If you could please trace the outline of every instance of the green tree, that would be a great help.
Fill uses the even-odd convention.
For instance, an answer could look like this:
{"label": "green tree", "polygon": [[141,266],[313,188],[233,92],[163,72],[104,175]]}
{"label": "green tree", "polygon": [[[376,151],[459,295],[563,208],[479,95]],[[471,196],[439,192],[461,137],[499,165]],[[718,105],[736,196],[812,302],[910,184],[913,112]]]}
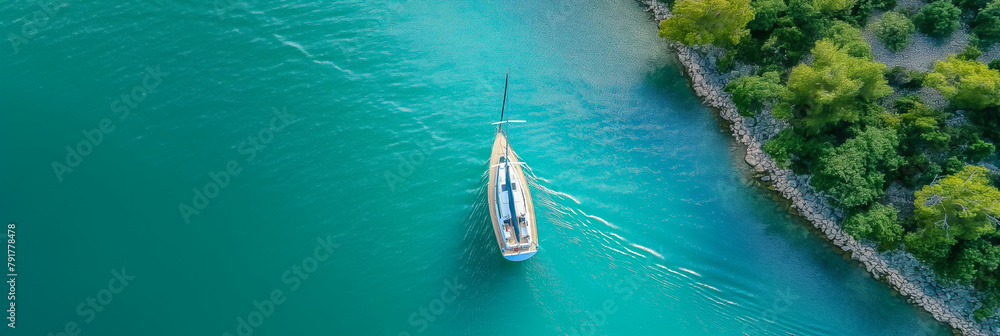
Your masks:
{"label": "green tree", "polygon": [[1000,40],[1000,0],[995,0],[979,11],[972,23],[972,32],[976,34],[980,39],[991,41]]}
{"label": "green tree", "polygon": [[874,60],[874,54],[872,53],[870,44],[863,38],[861,30],[843,21],[835,20],[827,30],[824,36],[834,43],[834,45],[846,51],[849,56],[871,60]]}
{"label": "green tree", "polygon": [[867,238],[880,243],[884,247],[890,248],[895,246],[896,243],[902,240],[903,234],[903,228],[897,222],[897,210],[890,205],[885,205],[877,203],[873,203],[869,209],[852,215],[845,220],[843,225],[846,232],[857,238]]}
{"label": "green tree", "polygon": [[769,31],[773,29],[778,22],[779,18],[783,16],[788,8],[784,0],[758,0],[751,3],[755,15],[754,19],[747,24],[747,28],[757,31]]}
{"label": "green tree", "polygon": [[887,12],[879,20],[874,23],[873,30],[878,38],[886,45],[889,50],[894,51],[898,51],[903,49],[910,43],[911,37],[916,28],[909,18],[897,12]]}
{"label": "green tree", "polygon": [[954,174],[938,179],[936,183],[924,187],[916,192],[914,217],[919,227],[915,235],[919,237],[931,235],[944,235],[944,240],[949,241],[957,238],[971,240],[996,231],[997,218],[1000,214],[1000,192],[989,183],[989,172],[985,167],[966,165],[962,170]]}
{"label": "green tree", "polygon": [[762,46],[765,49],[770,52],[771,58],[775,64],[790,65],[797,63],[808,50],[808,45],[812,42],[804,31],[796,27],[779,27],[774,30]]}
{"label": "green tree", "polygon": [[953,55],[948,57],[947,61],[937,61],[933,73],[928,74],[925,85],[935,88],[954,103],[956,107],[966,109],[982,109],[987,107],[1000,105],[1000,71],[989,69],[987,65],[980,62],[963,60]]}
{"label": "green tree", "polygon": [[853,208],[866,205],[881,196],[885,182],[885,172],[894,171],[906,162],[897,152],[898,138],[895,130],[873,127],[869,127],[856,137],[852,138],[820,158],[819,169],[814,175],[812,182],[816,187],[827,192],[838,200],[846,207]]}
{"label": "green tree", "polygon": [[923,7],[913,20],[919,30],[924,33],[929,35],[941,37],[948,36],[953,32],[958,29],[961,10],[955,6],[950,1],[944,0],[939,0]]}
{"label": "green tree", "polygon": [[1000,264],[1000,246],[994,246],[988,241],[981,238],[969,241],[960,241],[957,252],[953,252],[953,261],[940,265],[941,272],[945,277],[967,283],[971,282],[976,278],[990,277]]}
{"label": "green tree", "polygon": [[969,161],[973,162],[977,162],[985,160],[993,155],[996,149],[994,144],[986,142],[978,137],[976,137],[965,150],[964,154]]}
{"label": "green tree", "polygon": [[767,103],[772,103],[777,101],[784,95],[785,89],[780,83],[779,73],[775,72],[766,72],[759,76],[746,76],[738,78],[726,86],[725,91],[732,93],[734,103],[736,104],[738,111],[742,116],[752,117],[763,109]]}
{"label": "green tree", "polygon": [[1000,71],[1000,59],[995,59],[988,64],[988,68],[994,70]]}
{"label": "green tree", "polygon": [[829,124],[835,124],[842,121],[853,122],[857,121],[859,116],[859,102],[871,101],[885,96],[893,92],[883,75],[886,65],[861,58],[853,57],[843,48],[835,46],[828,38],[818,42],[813,49],[814,60],[811,65],[801,64],[792,69],[787,86],[790,93],[784,109],[791,109],[792,114],[802,114],[802,121],[805,127],[815,133]]}
{"label": "green tree", "polygon": [[660,37],[667,38],[688,45],[702,45],[711,44],[724,47],[732,47],[738,45],[743,37],[748,35],[749,31],[746,27],[747,23],[754,19],[754,13],[750,6],[750,0],[680,0],[673,8],[674,16],[662,22],[659,33]]}
{"label": "green tree", "polygon": [[855,2],[855,0],[813,0],[813,3],[816,9],[824,13],[832,13],[840,11],[848,8],[852,6]]}

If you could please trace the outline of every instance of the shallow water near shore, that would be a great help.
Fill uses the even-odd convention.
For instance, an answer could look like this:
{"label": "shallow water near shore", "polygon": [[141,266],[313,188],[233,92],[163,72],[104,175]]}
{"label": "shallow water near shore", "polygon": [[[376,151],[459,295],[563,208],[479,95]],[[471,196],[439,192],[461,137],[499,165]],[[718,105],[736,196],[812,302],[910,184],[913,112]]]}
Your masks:
{"label": "shallow water near shore", "polygon": [[[510,1],[419,3],[406,1],[302,2],[253,1],[215,6],[209,3],[68,3],[16,53],[6,44],[0,68],[0,158],[0,214],[19,227],[19,335],[57,333],[73,322],[84,335],[236,335],[252,328],[254,335],[495,335],[513,333],[533,335],[950,335],[950,330],[833,251],[832,246],[804,226],[760,188],[750,185],[744,162],[715,115],[697,100],[649,15],[637,1],[583,3]],[[499,255],[487,215],[485,187],[487,163],[507,68],[511,73],[507,113],[528,123],[511,126],[511,143],[526,163],[539,223],[540,253],[523,263],[508,262]],[[55,173],[51,162],[66,163],[67,150],[92,136],[106,117],[114,126],[69,172]],[[37,8],[20,2],[0,4],[0,23],[16,32]],[[134,279],[110,297],[109,282],[124,268]],[[121,97],[144,91],[143,99],[126,102]],[[86,303],[89,296],[98,298],[99,311]]]}

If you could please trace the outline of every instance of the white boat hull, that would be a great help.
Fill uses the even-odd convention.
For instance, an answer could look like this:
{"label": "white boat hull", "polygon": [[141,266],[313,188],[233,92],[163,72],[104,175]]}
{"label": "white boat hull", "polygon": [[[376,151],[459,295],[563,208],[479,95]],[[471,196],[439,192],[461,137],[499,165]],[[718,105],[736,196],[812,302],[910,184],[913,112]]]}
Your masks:
{"label": "white boat hull", "polygon": [[[503,132],[497,131],[490,160],[490,170],[488,190],[488,194],[490,209],[490,215],[496,239],[502,255],[508,260],[517,261],[523,261],[533,256],[537,251],[538,245],[537,226],[535,220],[534,210],[527,181],[519,164],[512,164],[501,167],[501,158],[510,157],[507,161],[519,162],[513,149],[505,148],[508,146],[506,137]],[[501,216],[509,216],[509,210],[501,209],[502,204],[507,204],[505,200],[498,200],[497,183],[502,177],[498,176],[502,169],[510,169],[511,180],[519,181],[517,191],[521,194],[516,196],[518,206],[523,207],[527,232],[521,234],[521,240],[511,239],[512,232],[509,225],[506,235],[504,222]]]}

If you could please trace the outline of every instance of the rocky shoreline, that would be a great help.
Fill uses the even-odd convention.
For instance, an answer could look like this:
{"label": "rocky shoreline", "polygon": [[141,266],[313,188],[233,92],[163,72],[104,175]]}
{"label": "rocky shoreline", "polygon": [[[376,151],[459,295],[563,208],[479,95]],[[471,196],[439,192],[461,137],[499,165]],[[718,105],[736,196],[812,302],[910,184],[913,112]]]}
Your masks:
{"label": "rocky shoreline", "polygon": [[[823,192],[815,190],[809,183],[810,175],[798,175],[790,170],[777,167],[774,160],[762,150],[764,142],[789,125],[774,118],[769,111],[765,111],[752,118],[739,116],[730,94],[723,91],[727,83],[739,75],[741,69],[722,75],[714,65],[721,52],[715,48],[695,48],[673,43],[680,61],[684,66],[696,93],[708,105],[718,110],[721,117],[730,122],[729,127],[735,139],[746,148],[745,161],[751,166],[762,181],[791,202],[791,207],[804,217],[830,241],[863,265],[872,276],[885,281],[912,302],[929,312],[935,319],[952,327],[967,336],[980,335],[1000,335],[1000,319],[993,317],[977,323],[973,317],[973,311],[981,305],[976,293],[972,286],[947,285],[939,284],[931,270],[908,253],[900,250],[878,252],[873,243],[857,240],[843,230],[837,222],[843,219],[843,211],[829,204]],[[670,17],[669,9],[657,0],[638,0],[651,11],[657,23]]]}

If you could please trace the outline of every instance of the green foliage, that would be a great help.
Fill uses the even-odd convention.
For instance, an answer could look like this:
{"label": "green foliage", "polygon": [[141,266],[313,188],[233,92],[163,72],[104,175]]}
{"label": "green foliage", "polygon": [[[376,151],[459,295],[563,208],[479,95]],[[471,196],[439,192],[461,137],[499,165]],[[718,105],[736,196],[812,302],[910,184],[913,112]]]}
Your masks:
{"label": "green foliage", "polygon": [[943,173],[948,174],[954,174],[959,172],[963,169],[965,165],[957,157],[953,156],[947,159],[942,165]]}
{"label": "green foliage", "polygon": [[797,63],[808,50],[806,46],[810,45],[811,41],[807,35],[800,29],[796,27],[781,27],[774,30],[770,36],[764,43],[762,47],[770,51],[773,61],[778,64],[789,65]]}
{"label": "green foliage", "polygon": [[773,158],[778,166],[782,168],[786,168],[790,166],[792,157],[791,157],[799,145],[805,141],[801,137],[794,133],[792,129],[786,128],[779,132],[776,137],[766,142],[763,147],[763,151]]}
{"label": "green foliage", "polygon": [[995,154],[996,146],[992,143],[988,143],[977,137],[968,146],[964,153],[968,161],[973,162],[979,162],[987,159]]}
{"label": "green foliage", "polygon": [[797,133],[793,128],[786,128],[779,132],[777,136],[765,143],[763,147],[764,152],[768,154],[776,160],[777,165],[783,168],[791,168],[798,173],[806,173],[804,168],[808,162],[816,158],[833,149],[830,139],[824,136],[807,138],[801,134]]}
{"label": "green foliage", "polygon": [[968,282],[978,277],[992,278],[990,274],[995,271],[1000,260],[1000,248],[983,239],[994,235],[996,231],[996,218],[1000,213],[996,206],[1000,203],[1000,191],[990,185],[987,168],[975,166],[966,166],[957,173],[940,179],[935,184],[926,186],[916,192],[915,213],[916,231],[910,233],[905,237],[906,249],[922,260],[932,263],[941,275],[951,279]]}
{"label": "green foliage", "polygon": [[847,54],[853,57],[862,58],[870,60],[874,59],[874,54],[872,53],[870,44],[864,39],[860,30],[843,21],[836,20],[828,29],[824,37],[828,38],[836,46],[841,48],[847,52]]}
{"label": "green foliage", "polygon": [[993,314],[993,308],[989,307],[982,307],[978,309],[977,309],[973,312],[974,318],[975,318],[977,322],[981,322],[983,320],[992,316]]}
{"label": "green foliage", "polygon": [[725,91],[732,93],[733,100],[737,107],[739,113],[744,116],[752,117],[763,109],[767,103],[773,103],[785,95],[785,89],[780,83],[779,73],[775,72],[767,72],[759,76],[746,76],[738,78],[726,86]]}
{"label": "green foliage", "polygon": [[886,11],[890,10],[896,7],[897,5],[897,0],[880,0],[882,1],[877,1],[875,4],[875,8]]}
{"label": "green foliage", "polygon": [[997,268],[1000,263],[1000,246],[993,246],[989,241],[979,239],[964,241],[960,241],[958,245],[958,251],[953,253],[954,260],[945,264],[938,265],[941,274],[947,278],[956,280],[966,283],[971,283],[973,279],[984,277],[989,277]]}
{"label": "green foliage", "polygon": [[840,201],[842,205],[848,208],[860,207],[870,203],[881,196],[886,179],[885,172],[890,172],[895,170],[905,162],[897,153],[898,139],[895,130],[873,127],[869,127],[854,138],[848,140],[844,143],[820,158],[819,169],[815,174],[812,183],[818,188],[826,191]]}
{"label": "green foliage", "polygon": [[969,240],[978,238],[983,235],[995,232],[996,228],[995,217],[1000,216],[1000,191],[990,185],[989,172],[985,167],[966,165],[957,173],[938,179],[937,183],[923,187],[915,193],[915,217],[919,224],[921,231],[934,230],[939,230],[948,237],[959,238]]}
{"label": "green foliage", "polygon": [[894,247],[896,243],[902,240],[903,234],[903,228],[897,222],[897,211],[894,207],[877,203],[873,203],[869,209],[852,215],[845,220],[843,225],[846,232],[859,239],[864,238],[870,239],[879,243],[884,247],[889,248]]}
{"label": "green foliage", "polygon": [[728,49],[722,57],[717,60],[716,65],[718,70],[722,73],[726,73],[731,72],[735,64],[734,60],[737,50],[735,49]]}
{"label": "green foliage", "polygon": [[840,11],[848,8],[854,4],[855,0],[813,0],[813,3],[816,9],[822,12],[827,14]]}
{"label": "green foliage", "polygon": [[773,29],[778,22],[779,18],[785,15],[788,8],[784,0],[759,0],[750,2],[755,14],[754,19],[747,24],[747,28],[756,31],[769,31]]}
{"label": "green foliage", "polygon": [[898,111],[902,125],[901,132],[904,137],[903,146],[905,150],[915,146],[914,150],[922,150],[921,146],[925,145],[931,149],[938,151],[946,149],[952,137],[941,129],[944,124],[944,115],[941,113],[932,109],[921,102],[918,96],[912,95],[897,100],[895,104]]}
{"label": "green foliage", "polygon": [[921,32],[933,36],[941,37],[948,36],[959,28],[959,17],[962,11],[949,1],[945,0],[939,0],[923,7],[919,13],[914,17],[913,21]]}
{"label": "green foliage", "polygon": [[865,26],[875,8],[877,0],[857,0],[856,2],[849,10],[838,13],[835,16],[839,19],[857,26]]}
{"label": "green foliage", "polygon": [[988,4],[984,9],[980,10],[971,24],[972,28],[972,32],[976,34],[981,39],[991,41],[995,41],[1000,40],[1000,0],[995,0]]}
{"label": "green foliage", "polygon": [[946,62],[938,61],[935,66],[935,71],[927,76],[925,84],[938,90],[953,103],[956,107],[964,109],[982,109],[987,107],[1000,105],[1000,71],[990,69],[984,64],[978,62],[959,59],[953,55],[948,57]]}
{"label": "green foliage", "polygon": [[915,30],[915,26],[908,17],[896,12],[887,12],[882,16],[880,20],[875,22],[873,29],[877,37],[886,45],[889,50],[894,51],[902,50],[910,43],[911,37]]}
{"label": "green foliage", "polygon": [[747,23],[754,19],[754,13],[750,6],[750,0],[682,0],[673,7],[673,16],[661,23],[659,36],[680,42],[686,45],[704,45],[711,44],[724,47],[736,46],[750,32],[746,28]]}
{"label": "green foliage", "polygon": [[813,49],[814,60],[811,65],[801,64],[792,69],[787,86],[790,93],[787,103],[793,115],[799,114],[804,127],[816,133],[826,126],[844,121],[853,122],[858,120],[859,104],[886,96],[892,92],[883,75],[886,65],[861,58],[853,57],[843,48],[835,46],[828,38],[818,42]]}
{"label": "green foliage", "polygon": [[953,0],[953,3],[957,6],[962,8],[974,10],[978,10],[986,7],[992,0]]}
{"label": "green foliage", "polygon": [[989,69],[1000,71],[1000,59],[996,59],[992,61],[991,61],[988,66]]}
{"label": "green foliage", "polygon": [[976,61],[979,56],[981,55],[981,51],[975,45],[969,44],[963,51],[956,55],[957,58],[968,61]]}
{"label": "green foliage", "polygon": [[893,86],[904,88],[918,88],[922,87],[927,74],[926,72],[914,70],[907,70],[905,67],[897,66],[889,70],[886,75],[889,84]]}

